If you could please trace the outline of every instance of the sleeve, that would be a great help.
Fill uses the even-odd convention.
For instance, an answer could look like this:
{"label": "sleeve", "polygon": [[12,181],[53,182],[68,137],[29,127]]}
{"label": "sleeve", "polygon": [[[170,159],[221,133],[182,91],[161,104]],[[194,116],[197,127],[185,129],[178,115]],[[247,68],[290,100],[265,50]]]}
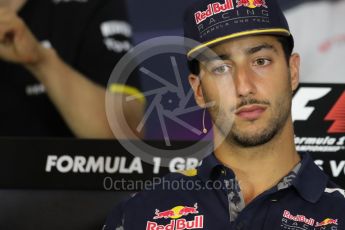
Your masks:
{"label": "sleeve", "polygon": [[[128,19],[126,0],[102,0],[99,7],[96,8],[83,33],[83,38],[79,48],[76,66],[77,69],[93,81],[101,85],[106,86],[110,77],[112,71],[117,63],[123,56],[126,52],[132,48],[132,29]],[[140,83],[137,74],[132,74],[126,83],[126,90],[140,90]]]}

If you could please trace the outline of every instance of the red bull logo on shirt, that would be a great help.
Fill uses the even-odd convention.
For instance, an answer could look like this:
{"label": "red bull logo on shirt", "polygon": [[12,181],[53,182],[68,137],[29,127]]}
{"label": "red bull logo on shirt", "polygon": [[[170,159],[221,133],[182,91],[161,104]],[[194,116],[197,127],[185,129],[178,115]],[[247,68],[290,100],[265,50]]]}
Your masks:
{"label": "red bull logo on shirt", "polygon": [[207,9],[204,11],[199,11],[194,14],[196,23],[197,25],[199,24],[208,18],[212,16],[220,13],[229,11],[234,9],[234,5],[232,1],[233,0],[225,0],[225,2],[223,3],[216,2],[207,5]]}
{"label": "red bull logo on shirt", "polygon": [[204,221],[203,215],[197,215],[199,216],[195,216],[193,220],[189,221],[188,221],[185,219],[184,218],[175,220],[171,220],[169,224],[165,225],[160,225],[155,222],[148,221],[147,223],[146,230],[176,230],[195,229],[202,229],[203,227],[203,219]]}
{"label": "red bull logo on shirt", "polygon": [[236,7],[238,8],[243,6],[246,7],[254,9],[253,8],[261,7],[268,8],[265,0],[237,0],[236,3],[237,3]]}
{"label": "red bull logo on shirt", "polygon": [[[323,230],[327,230],[329,229],[334,230],[338,229],[338,219],[328,218],[324,219],[323,221],[319,222],[312,218],[307,218],[306,216],[297,214],[298,215],[295,215],[291,214],[289,210],[284,210],[283,214],[283,218],[282,227],[284,227],[284,229],[304,229]],[[288,221],[293,221],[289,223]]]}
{"label": "red bull logo on shirt", "polygon": [[315,220],[312,218],[307,218],[306,216],[302,215],[292,215],[289,210],[284,210],[283,217],[296,222],[300,222],[306,224],[310,226],[314,226]]}
{"label": "red bull logo on shirt", "polygon": [[199,212],[197,203],[195,203],[193,207],[187,206],[177,206],[171,209],[163,211],[156,209],[155,214],[156,215],[152,218],[155,220],[162,219],[172,219],[169,224],[165,225],[159,225],[158,223],[154,222],[148,221],[146,226],[146,230],[174,230],[195,229],[199,229],[203,228],[204,215],[199,215],[195,216],[193,220],[188,221],[184,218],[180,218],[186,216],[193,214],[198,214]]}

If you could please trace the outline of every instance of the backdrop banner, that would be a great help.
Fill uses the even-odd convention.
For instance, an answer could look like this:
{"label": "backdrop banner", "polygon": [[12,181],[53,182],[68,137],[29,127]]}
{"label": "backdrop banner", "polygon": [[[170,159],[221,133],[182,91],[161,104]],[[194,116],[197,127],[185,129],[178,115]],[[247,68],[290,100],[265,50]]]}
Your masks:
{"label": "backdrop banner", "polygon": [[[198,159],[177,157],[171,159],[168,167],[159,167],[159,158],[155,159],[156,164],[152,165],[142,161],[140,158],[129,153],[116,141],[110,140],[87,140],[65,139],[0,139],[1,156],[0,163],[0,189],[48,189],[115,191],[135,191],[145,189],[159,182],[163,176],[171,171],[178,171],[198,165]],[[337,135],[331,135],[326,132],[326,136],[321,133],[312,133],[307,137],[297,136],[300,140],[299,148],[309,150],[316,162],[340,186],[345,187],[345,156],[343,144],[339,151],[327,152],[310,151],[322,147],[326,148],[328,144],[337,146],[335,142],[342,142],[344,138]],[[173,142],[174,149],[193,143],[181,142]],[[160,142],[148,142],[148,144],[156,145]]]}

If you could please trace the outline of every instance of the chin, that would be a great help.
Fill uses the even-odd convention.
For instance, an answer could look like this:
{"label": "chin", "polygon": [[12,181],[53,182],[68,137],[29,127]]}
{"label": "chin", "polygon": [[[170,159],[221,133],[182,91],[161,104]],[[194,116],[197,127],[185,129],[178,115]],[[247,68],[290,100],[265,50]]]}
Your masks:
{"label": "chin", "polygon": [[260,128],[262,129],[257,128],[249,129],[245,131],[242,130],[244,129],[236,130],[231,130],[227,138],[228,139],[240,146],[245,147],[253,147],[263,145],[267,143],[273,139],[279,131],[276,129],[272,129],[272,127],[268,127],[266,128]]}
{"label": "chin", "polygon": [[242,122],[239,123],[239,122],[234,123],[232,128],[231,131],[231,132],[236,133],[240,135],[252,136],[253,135],[255,136],[260,135],[270,129],[271,125],[266,121],[261,120],[257,119],[257,120]]}

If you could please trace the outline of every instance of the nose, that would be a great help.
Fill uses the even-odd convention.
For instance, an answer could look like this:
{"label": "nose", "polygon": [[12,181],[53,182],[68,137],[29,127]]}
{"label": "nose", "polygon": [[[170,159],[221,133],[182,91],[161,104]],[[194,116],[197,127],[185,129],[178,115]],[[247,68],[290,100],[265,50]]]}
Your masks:
{"label": "nose", "polygon": [[257,91],[257,89],[254,81],[255,79],[255,73],[249,68],[245,66],[242,66],[237,68],[236,67],[234,79],[233,77],[236,92],[238,97],[247,97],[251,95],[255,95]]}

